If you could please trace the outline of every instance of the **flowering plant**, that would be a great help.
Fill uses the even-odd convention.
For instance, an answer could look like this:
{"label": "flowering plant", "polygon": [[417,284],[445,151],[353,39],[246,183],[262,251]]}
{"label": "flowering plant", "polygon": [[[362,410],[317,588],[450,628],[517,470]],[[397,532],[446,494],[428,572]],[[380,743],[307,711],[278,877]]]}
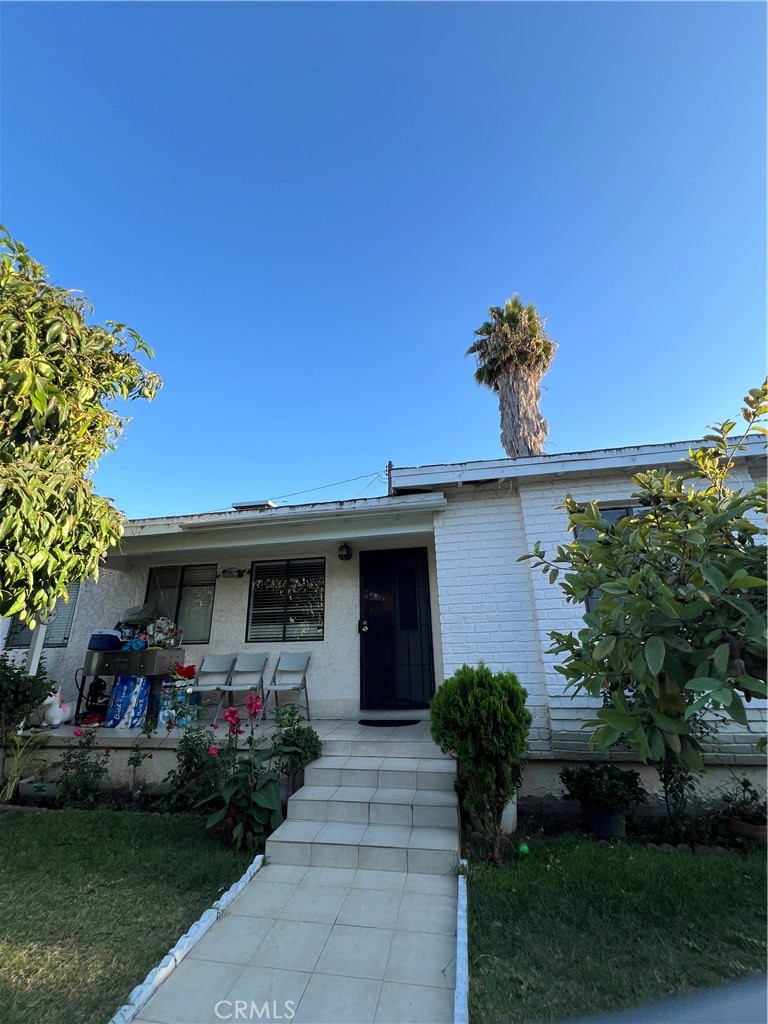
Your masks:
{"label": "flowering plant", "polygon": [[64,807],[89,808],[95,804],[99,785],[106,772],[110,749],[99,750],[96,746],[96,729],[92,727],[83,729],[78,727],[74,730],[75,744],[69,743],[62,756],[61,763],[61,776],[58,793],[58,798]]}

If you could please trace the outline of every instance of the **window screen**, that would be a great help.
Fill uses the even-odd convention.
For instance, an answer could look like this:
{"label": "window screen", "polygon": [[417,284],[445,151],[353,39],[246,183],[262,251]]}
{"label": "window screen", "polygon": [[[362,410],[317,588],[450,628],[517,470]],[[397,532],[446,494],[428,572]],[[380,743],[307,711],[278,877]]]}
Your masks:
{"label": "window screen", "polygon": [[252,562],[251,581],[246,640],[250,642],[323,640],[324,635],[325,558]]}
{"label": "window screen", "polygon": [[172,566],[160,567],[150,569],[146,601],[156,601],[158,617],[166,617],[175,622],[178,629],[184,632],[183,643],[207,643],[210,638],[210,628],[214,601],[217,565]]}

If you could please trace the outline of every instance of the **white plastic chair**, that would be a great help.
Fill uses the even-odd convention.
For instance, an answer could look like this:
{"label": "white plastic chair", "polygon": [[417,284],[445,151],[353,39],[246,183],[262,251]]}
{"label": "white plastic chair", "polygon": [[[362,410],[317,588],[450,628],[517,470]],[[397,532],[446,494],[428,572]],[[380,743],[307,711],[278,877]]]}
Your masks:
{"label": "white plastic chair", "polygon": [[[236,654],[205,654],[190,685],[193,692],[202,693],[216,693],[229,682],[232,669],[236,658]],[[223,693],[216,711],[217,715],[223,699]]]}
{"label": "white plastic chair", "polygon": [[255,690],[263,696],[264,675],[269,656],[269,653],[241,653],[236,656],[229,672],[229,676],[226,682],[218,687],[221,691],[221,697],[212,721],[212,725],[216,723],[224,701],[225,697],[229,695],[229,706],[233,705],[234,693]]}
{"label": "white plastic chair", "polygon": [[304,704],[307,720],[311,718],[309,705],[307,685],[307,671],[311,653],[281,653],[278,658],[269,684],[262,684],[261,689],[263,707],[265,712],[268,698],[270,693],[275,694],[275,705],[279,708],[278,693],[296,690],[296,697],[292,704],[300,706],[301,694],[304,693]]}

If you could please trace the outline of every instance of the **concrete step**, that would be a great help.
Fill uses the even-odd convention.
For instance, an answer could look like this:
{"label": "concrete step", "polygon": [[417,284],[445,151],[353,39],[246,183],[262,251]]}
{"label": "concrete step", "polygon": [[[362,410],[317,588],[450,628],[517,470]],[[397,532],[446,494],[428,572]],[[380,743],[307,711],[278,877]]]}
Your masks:
{"label": "concrete step", "polygon": [[429,828],[330,821],[286,820],[266,841],[266,855],[270,863],[440,874],[456,873],[460,853],[457,828]]}
{"label": "concrete step", "polygon": [[454,791],[455,761],[445,758],[432,758],[376,756],[344,756],[324,755],[305,768],[305,785],[327,787],[367,787],[375,789],[432,790]]}
{"label": "concrete step", "polygon": [[455,791],[439,790],[338,786],[304,786],[288,800],[288,820],[336,821],[360,824],[387,824],[417,827],[459,829],[458,802]]}

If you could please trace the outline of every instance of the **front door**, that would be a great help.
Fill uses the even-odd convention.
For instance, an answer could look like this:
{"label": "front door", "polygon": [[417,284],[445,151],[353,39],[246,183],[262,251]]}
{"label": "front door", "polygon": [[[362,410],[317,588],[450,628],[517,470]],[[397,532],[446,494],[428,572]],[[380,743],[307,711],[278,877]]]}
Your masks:
{"label": "front door", "polygon": [[424,709],[434,692],[434,676],[427,554],[426,548],[360,552],[361,594],[360,637],[361,645],[361,709]]}

